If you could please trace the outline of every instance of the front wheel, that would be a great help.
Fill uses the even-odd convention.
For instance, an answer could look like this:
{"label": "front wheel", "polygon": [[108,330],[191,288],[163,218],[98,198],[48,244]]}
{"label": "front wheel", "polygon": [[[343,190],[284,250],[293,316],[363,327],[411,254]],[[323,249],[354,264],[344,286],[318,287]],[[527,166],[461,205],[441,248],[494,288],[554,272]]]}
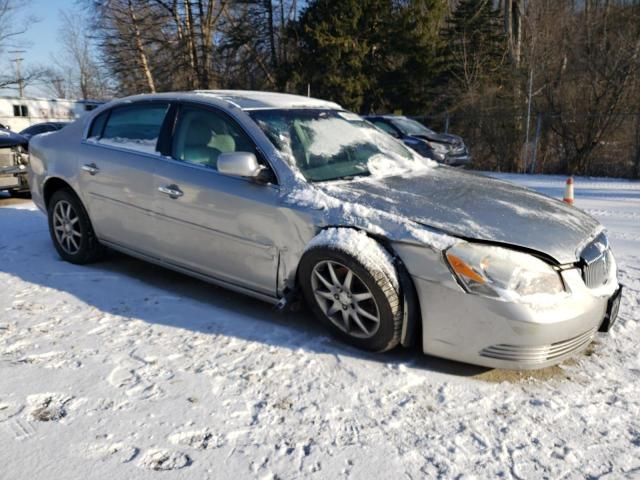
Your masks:
{"label": "front wheel", "polygon": [[92,262],[99,258],[103,251],[102,247],[95,236],[89,217],[77,196],[68,190],[58,190],[52,195],[48,207],[48,217],[50,234],[55,247],[60,256],[66,261],[77,264],[84,264]]}
{"label": "front wheel", "polygon": [[307,251],[301,261],[299,269],[299,281],[306,301],[317,318],[337,337],[359,348],[372,351],[384,351],[392,349],[399,343],[402,323],[402,306],[399,293],[388,274],[388,269],[367,267],[354,255],[330,246],[318,246]]}

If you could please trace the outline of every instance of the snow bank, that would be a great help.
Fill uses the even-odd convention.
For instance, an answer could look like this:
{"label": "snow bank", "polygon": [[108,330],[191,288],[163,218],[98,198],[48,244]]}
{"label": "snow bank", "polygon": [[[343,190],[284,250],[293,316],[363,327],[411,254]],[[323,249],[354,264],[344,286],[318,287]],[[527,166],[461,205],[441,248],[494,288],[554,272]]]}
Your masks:
{"label": "snow bank", "polygon": [[138,464],[141,468],[157,471],[165,471],[181,469],[190,465],[191,463],[189,456],[183,453],[159,448],[157,449],[152,449],[144,453]]}
{"label": "snow bank", "polygon": [[[640,470],[640,204],[640,182],[609,181],[587,193],[576,188],[576,206],[594,212],[607,228],[625,288],[618,321],[609,335],[599,335],[586,352],[558,366],[538,372],[511,372],[482,369],[421,355],[417,349],[400,349],[381,355],[360,352],[329,337],[306,312],[279,314],[261,302],[114,253],[101,263],[82,267],[60,261],[50,241],[45,218],[30,202],[14,206],[14,199],[0,199],[0,232],[0,473],[2,479],[114,478],[121,479],[280,478],[338,479],[355,478],[635,478]],[[538,176],[535,181],[561,199],[564,183]]]}

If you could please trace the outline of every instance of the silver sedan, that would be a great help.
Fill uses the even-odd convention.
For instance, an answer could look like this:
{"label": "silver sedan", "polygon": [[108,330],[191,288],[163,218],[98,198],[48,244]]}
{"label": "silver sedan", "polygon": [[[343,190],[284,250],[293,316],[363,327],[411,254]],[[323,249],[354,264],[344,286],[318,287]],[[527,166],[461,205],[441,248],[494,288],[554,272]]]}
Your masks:
{"label": "silver sedan", "polygon": [[96,261],[106,246],[282,306],[302,296],[320,322],[341,339],[365,350],[384,351],[420,340],[424,353],[491,367],[536,368],[554,364],[587,347],[598,330],[607,331],[615,319],[620,297],[615,262],[604,230],[592,217],[560,202],[510,184],[442,166],[414,154],[400,142],[334,103],[294,95],[235,91],[206,91],[136,96],[111,102],[58,132],[36,136],[30,146],[30,178],[33,200],[48,217],[52,241],[61,258],[79,264]]}

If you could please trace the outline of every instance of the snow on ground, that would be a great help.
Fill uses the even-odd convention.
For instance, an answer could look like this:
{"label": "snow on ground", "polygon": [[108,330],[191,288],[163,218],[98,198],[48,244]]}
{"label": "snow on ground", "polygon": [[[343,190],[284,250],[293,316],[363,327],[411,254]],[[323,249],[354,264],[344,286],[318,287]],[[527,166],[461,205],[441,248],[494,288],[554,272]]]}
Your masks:
{"label": "snow on ground", "polygon": [[[0,479],[195,478],[473,478],[618,478],[640,476],[640,199],[640,182],[576,178],[576,205],[598,217],[609,229],[626,289],[619,320],[612,334],[600,336],[586,353],[558,367],[528,374],[486,370],[400,350],[381,355],[362,353],[329,338],[307,313],[276,314],[268,305],[114,253],[106,261],[85,268],[60,261],[49,240],[44,216],[29,202],[18,203],[0,197],[0,308]],[[560,177],[501,175],[501,177],[561,198],[565,179]]]}

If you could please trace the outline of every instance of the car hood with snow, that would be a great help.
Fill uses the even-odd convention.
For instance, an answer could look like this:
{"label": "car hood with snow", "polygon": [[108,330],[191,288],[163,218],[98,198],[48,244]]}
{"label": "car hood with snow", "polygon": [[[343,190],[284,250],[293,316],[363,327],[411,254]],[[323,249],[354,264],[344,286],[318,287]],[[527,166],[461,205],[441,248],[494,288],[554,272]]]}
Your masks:
{"label": "car hood with snow", "polygon": [[431,141],[441,143],[449,144],[455,146],[459,146],[464,144],[463,140],[461,136],[450,134],[439,134],[434,132],[433,134],[414,134],[409,136],[417,139]]}
{"label": "car hood with snow", "polygon": [[328,194],[342,201],[365,205],[373,209],[394,214],[458,237],[511,245],[536,251],[551,257],[561,264],[578,261],[580,249],[593,237],[600,227],[597,221],[582,211],[556,200],[515,185],[476,174],[455,170],[445,167],[438,167],[419,174],[395,176],[346,182],[317,184]]}

